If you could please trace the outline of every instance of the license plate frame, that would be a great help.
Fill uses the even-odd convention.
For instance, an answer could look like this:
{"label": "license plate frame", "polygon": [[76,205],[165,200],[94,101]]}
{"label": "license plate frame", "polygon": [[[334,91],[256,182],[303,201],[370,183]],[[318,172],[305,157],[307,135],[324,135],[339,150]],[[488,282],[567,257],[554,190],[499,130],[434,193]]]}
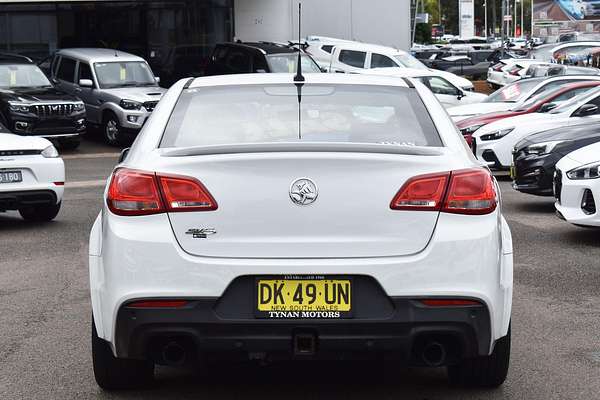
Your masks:
{"label": "license plate frame", "polygon": [[23,181],[22,175],[22,171],[18,170],[3,170],[1,171],[0,172],[0,184],[17,183],[19,183]]}
{"label": "license plate frame", "polygon": [[[332,275],[271,275],[267,276],[256,276],[254,282],[254,297],[253,306],[255,319],[281,319],[285,320],[304,319],[349,319],[354,317],[354,308],[355,288],[353,278],[348,276]],[[341,303],[331,305],[329,308],[316,310],[314,305],[309,309],[293,309],[298,306],[290,303],[288,308],[271,311],[260,309],[259,284],[267,281],[272,282],[272,281],[283,282],[285,286],[283,291],[292,287],[287,284],[296,283],[314,282],[319,285],[332,284],[348,284],[348,302],[343,305],[349,307],[348,311],[339,307]],[[286,292],[284,294],[286,299],[295,295]],[[322,292],[317,296],[324,296]],[[338,291],[340,287],[336,287]]]}

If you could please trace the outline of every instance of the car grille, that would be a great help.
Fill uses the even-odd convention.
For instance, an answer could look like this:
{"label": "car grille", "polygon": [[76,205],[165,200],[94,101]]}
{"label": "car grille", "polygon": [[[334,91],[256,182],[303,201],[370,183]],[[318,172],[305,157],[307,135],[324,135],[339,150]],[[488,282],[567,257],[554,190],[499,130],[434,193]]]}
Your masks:
{"label": "car grille", "polygon": [[156,106],[158,102],[159,101],[149,101],[143,103],[144,108],[149,112],[152,112]]}
{"label": "car grille", "polygon": [[32,155],[36,155],[41,154],[41,150],[8,150],[6,151],[0,151],[0,157],[7,156],[17,156]]}
{"label": "car grille", "polygon": [[553,184],[554,195],[558,203],[560,204],[561,200],[562,182],[562,172],[558,169],[556,169],[555,172]]}
{"label": "car grille", "polygon": [[69,115],[73,112],[74,108],[74,104],[42,104],[40,105],[33,105],[30,107],[30,111],[36,114],[40,117],[63,116]]}

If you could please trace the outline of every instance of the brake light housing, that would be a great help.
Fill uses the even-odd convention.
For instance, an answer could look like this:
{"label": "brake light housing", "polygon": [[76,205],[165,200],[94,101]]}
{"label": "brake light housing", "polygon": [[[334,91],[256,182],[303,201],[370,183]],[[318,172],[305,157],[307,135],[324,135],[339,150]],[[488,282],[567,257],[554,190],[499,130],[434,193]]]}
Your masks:
{"label": "brake light housing", "polygon": [[135,216],[150,215],[171,212],[212,211],[218,208],[216,201],[200,181],[192,177],[162,174],[125,168],[119,168],[113,172],[107,195],[107,206],[112,213],[122,216]]}
{"label": "brake light housing", "polygon": [[455,214],[480,215],[489,214],[497,208],[498,200],[494,182],[490,171],[480,168],[462,170],[417,176],[410,179],[406,182],[394,197],[390,205],[390,209],[412,211],[416,210],[425,211],[438,211]]}

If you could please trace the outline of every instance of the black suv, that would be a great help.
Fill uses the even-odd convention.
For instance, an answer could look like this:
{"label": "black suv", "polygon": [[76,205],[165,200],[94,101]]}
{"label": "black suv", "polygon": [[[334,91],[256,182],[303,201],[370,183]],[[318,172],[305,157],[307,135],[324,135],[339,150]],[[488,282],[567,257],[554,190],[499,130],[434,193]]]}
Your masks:
{"label": "black suv", "polygon": [[62,148],[76,148],[80,142],[80,137],[85,131],[85,107],[83,102],[76,97],[57,90],[40,69],[31,59],[18,55],[0,53],[0,123],[6,126],[13,133],[25,136],[40,136],[56,141]]}
{"label": "black suv", "polygon": [[[251,73],[294,73],[296,70],[296,65],[298,57],[298,49],[292,45],[288,45],[268,42],[236,42],[234,43],[228,43],[218,44],[215,48],[210,58],[206,68],[205,75],[209,76],[214,75],[240,74]],[[302,69],[304,73],[318,73],[322,72],[320,68],[310,55],[303,53],[301,58],[302,62]]]}

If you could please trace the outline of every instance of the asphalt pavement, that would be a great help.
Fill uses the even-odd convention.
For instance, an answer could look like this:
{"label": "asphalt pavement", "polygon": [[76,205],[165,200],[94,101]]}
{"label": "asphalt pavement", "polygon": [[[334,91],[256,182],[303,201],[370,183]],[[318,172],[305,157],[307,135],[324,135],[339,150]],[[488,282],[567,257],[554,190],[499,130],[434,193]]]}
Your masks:
{"label": "asphalt pavement", "polygon": [[529,196],[515,192],[505,177],[501,182],[505,215],[512,229],[515,252],[515,288],[513,314],[513,346],[509,378],[502,388],[490,391],[457,388],[447,385],[444,370],[408,369],[389,364],[383,365],[372,362],[286,363],[262,367],[252,364],[238,364],[214,368],[209,371],[182,371],[166,368],[158,369],[156,385],[149,390],[114,393],[103,392],[95,385],[91,365],[90,336],[91,314],[87,268],[87,242],[90,228],[102,204],[103,183],[117,160],[119,151],[97,142],[85,142],[81,149],[65,154],[67,184],[63,207],[56,221],[42,225],[23,222],[15,212],[0,214],[0,392],[0,399],[264,399],[582,399],[600,399],[600,231],[571,226],[555,217],[552,199]]}

